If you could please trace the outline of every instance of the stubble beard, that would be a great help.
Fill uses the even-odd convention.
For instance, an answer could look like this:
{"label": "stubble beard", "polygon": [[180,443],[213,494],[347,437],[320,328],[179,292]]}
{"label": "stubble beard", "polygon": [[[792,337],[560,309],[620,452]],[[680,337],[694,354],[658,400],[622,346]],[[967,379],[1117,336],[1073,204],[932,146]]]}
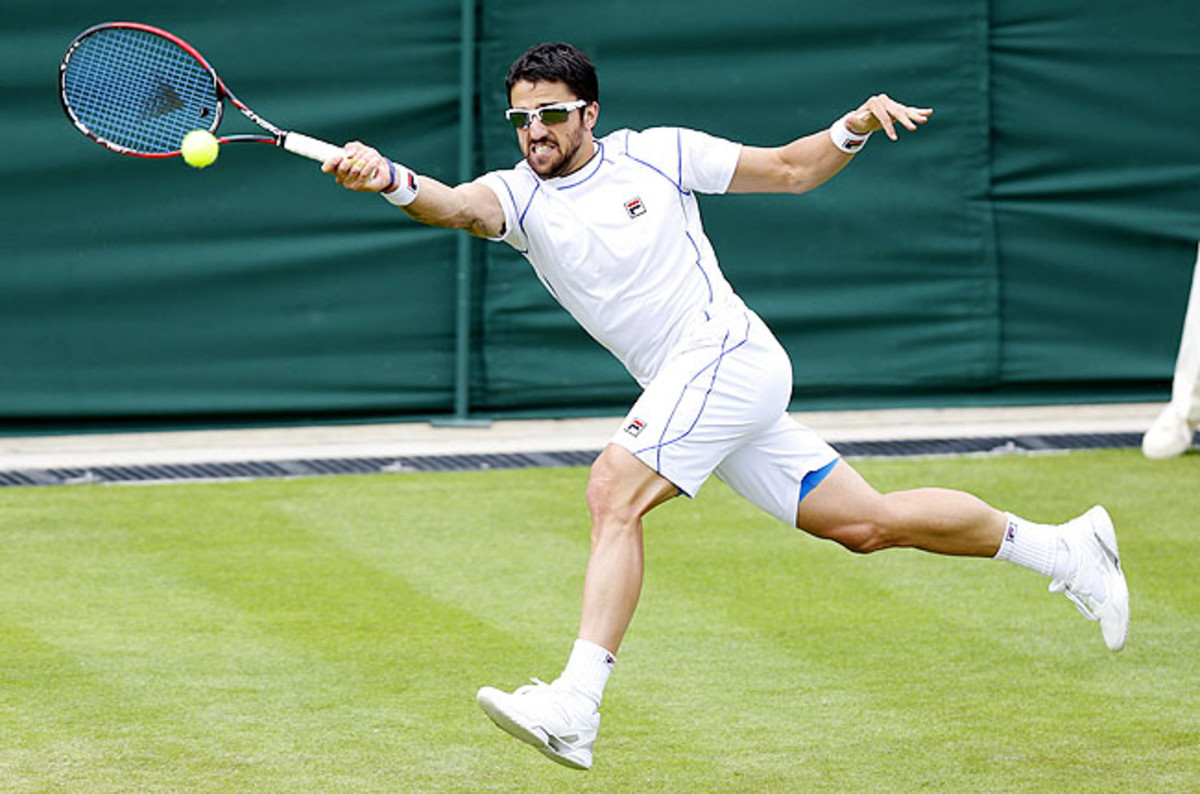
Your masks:
{"label": "stubble beard", "polygon": [[568,150],[563,150],[561,141],[550,142],[554,149],[549,161],[539,166],[534,159],[534,142],[530,143],[526,161],[534,172],[543,179],[549,179],[561,176],[570,163],[572,163],[580,147],[580,141],[575,141],[573,146]]}

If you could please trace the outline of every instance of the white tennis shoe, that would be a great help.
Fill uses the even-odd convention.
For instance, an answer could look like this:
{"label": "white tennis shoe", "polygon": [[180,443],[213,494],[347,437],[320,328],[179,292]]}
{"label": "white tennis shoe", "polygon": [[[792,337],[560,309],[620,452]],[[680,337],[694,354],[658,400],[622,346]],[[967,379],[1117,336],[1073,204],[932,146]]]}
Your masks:
{"label": "white tennis shoe", "polygon": [[1067,579],[1055,580],[1050,584],[1050,593],[1063,592],[1089,620],[1098,621],[1105,641],[1110,650],[1119,651],[1124,647],[1129,625],[1129,593],[1120,562],[1116,537],[1111,519],[1103,506],[1097,506],[1065,525],[1063,536],[1073,555],[1077,555],[1079,563],[1074,574]]}
{"label": "white tennis shoe", "polygon": [[477,694],[478,703],[497,726],[516,738],[535,747],[554,762],[576,769],[587,770],[592,766],[594,744],[598,733],[600,715],[588,699],[533,678],[534,684],[520,687],[511,694],[491,687],[482,687]]}
{"label": "white tennis shoe", "polygon": [[1167,405],[1159,415],[1145,434],[1142,441],[1142,449],[1145,456],[1150,459],[1164,459],[1181,455],[1191,447],[1199,423],[1188,421],[1179,415],[1172,405]]}

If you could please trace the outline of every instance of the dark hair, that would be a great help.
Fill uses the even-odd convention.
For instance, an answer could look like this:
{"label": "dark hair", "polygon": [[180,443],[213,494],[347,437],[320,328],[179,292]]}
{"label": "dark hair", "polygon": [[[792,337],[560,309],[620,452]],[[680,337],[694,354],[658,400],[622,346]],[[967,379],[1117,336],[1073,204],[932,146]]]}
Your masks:
{"label": "dark hair", "polygon": [[588,56],[570,43],[541,43],[529,49],[511,65],[506,78],[506,87],[510,101],[512,88],[520,81],[539,82],[563,82],[577,97],[590,103],[598,101],[599,89],[595,68]]}

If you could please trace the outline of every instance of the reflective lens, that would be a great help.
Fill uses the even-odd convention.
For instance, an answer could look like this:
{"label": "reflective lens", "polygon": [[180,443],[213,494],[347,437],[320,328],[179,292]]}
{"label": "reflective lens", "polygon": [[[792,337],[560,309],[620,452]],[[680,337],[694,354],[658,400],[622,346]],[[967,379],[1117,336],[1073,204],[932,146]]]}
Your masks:
{"label": "reflective lens", "polygon": [[529,111],[513,109],[506,110],[506,117],[515,130],[519,130],[528,127],[531,122],[532,113]]}
{"label": "reflective lens", "polygon": [[559,108],[548,108],[542,111],[537,115],[543,124],[550,125],[563,123],[567,120],[570,111]]}
{"label": "reflective lens", "polygon": [[507,119],[514,129],[518,130],[527,128],[535,118],[545,125],[554,125],[563,123],[568,119],[571,112],[584,106],[588,103],[584,100],[576,100],[574,101],[555,104],[532,110],[512,108],[508,109],[505,113]]}

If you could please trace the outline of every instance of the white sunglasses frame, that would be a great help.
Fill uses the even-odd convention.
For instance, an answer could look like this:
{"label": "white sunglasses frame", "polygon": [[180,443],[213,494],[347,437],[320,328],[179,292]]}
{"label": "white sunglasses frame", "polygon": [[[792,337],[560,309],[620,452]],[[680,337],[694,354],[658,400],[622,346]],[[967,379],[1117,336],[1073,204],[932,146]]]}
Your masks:
{"label": "white sunglasses frame", "polygon": [[[541,114],[547,111],[566,111],[568,115],[575,110],[585,107],[589,104],[586,100],[579,99],[577,100],[557,103],[533,109],[510,108],[505,111],[505,118],[512,125],[514,130],[521,130],[528,129],[534,119],[548,126]],[[512,119],[515,114],[527,114],[527,121],[519,126],[513,124]]]}

